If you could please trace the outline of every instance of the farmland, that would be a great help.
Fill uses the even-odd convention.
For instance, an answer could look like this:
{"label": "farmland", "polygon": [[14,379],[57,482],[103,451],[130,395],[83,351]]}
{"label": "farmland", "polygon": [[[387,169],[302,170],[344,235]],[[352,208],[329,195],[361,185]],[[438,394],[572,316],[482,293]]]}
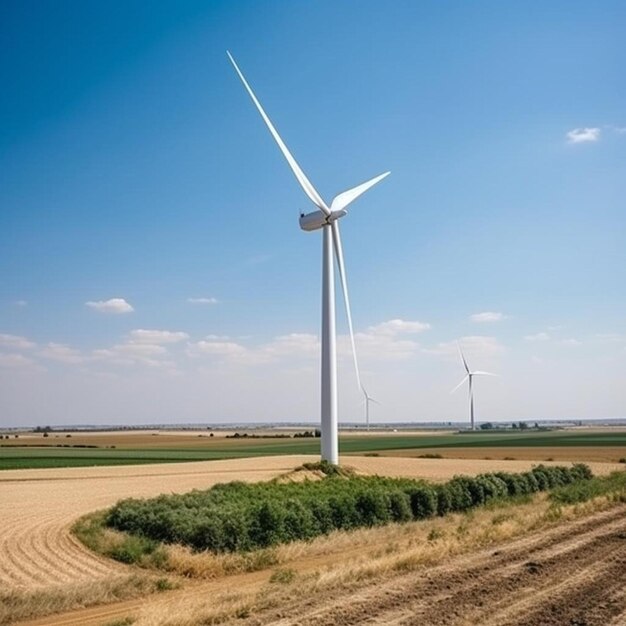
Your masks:
{"label": "farmland", "polygon": [[[263,624],[278,621],[272,609],[272,597],[289,601],[294,619],[301,616],[304,623],[338,623],[342,594],[370,581],[363,600],[381,602],[377,587],[382,580],[395,581],[399,590],[414,584],[424,587],[424,573],[432,571],[442,589],[471,564],[469,578],[459,589],[466,606],[471,607],[470,579],[489,563],[495,580],[501,573],[500,566],[510,555],[513,581],[518,568],[524,573],[529,549],[548,556],[557,544],[584,556],[583,565],[594,562],[599,550],[611,550],[611,558],[603,562],[603,579],[608,593],[616,573],[614,559],[620,554],[614,535],[625,530],[626,512],[603,500],[589,508],[579,504],[554,507],[537,493],[539,499],[428,520],[342,532],[274,548],[257,563],[238,556],[212,557],[208,554],[174,553],[172,558],[186,574],[180,583],[185,588],[147,599],[130,600],[40,620],[37,624],[102,624],[137,616],[137,624],[160,624],[168,615],[174,624],[193,624],[217,614],[255,615]],[[0,497],[3,503],[0,542],[0,577],[5,592],[12,590],[12,606],[22,606],[23,618],[29,615],[116,600],[83,590],[113,587],[128,579],[129,567],[91,553],[70,534],[70,527],[80,515],[112,505],[121,498],[153,496],[162,493],[181,493],[233,480],[259,481],[278,476],[315,457],[280,456],[183,464],[8,471],[0,477]],[[353,456],[349,462],[362,473],[445,481],[458,474],[471,475],[491,470],[519,472],[531,469],[531,462],[509,461],[374,458]],[[492,552],[472,554],[477,548],[526,534],[534,528],[541,533],[522,540],[518,547],[503,549],[503,556],[493,561]],[[308,590],[325,617],[319,622],[310,605],[299,603],[292,584]],[[387,623],[388,616],[402,607],[385,594],[378,623]],[[593,464],[592,469],[597,476],[621,468],[618,464]],[[580,562],[545,556],[558,560],[553,564],[560,572]],[[188,575],[209,579],[198,587],[185,584]],[[57,598],[33,606],[28,598],[41,596]],[[439,574],[436,568],[443,558],[454,558]],[[343,623],[359,623],[358,614],[354,613]],[[544,532],[560,522],[568,522],[568,526]],[[288,582],[269,584],[271,576]],[[580,528],[576,542],[567,538]],[[360,603],[350,604],[350,611],[359,611]],[[468,560],[455,560],[468,552]],[[367,604],[373,615],[378,609]]]}
{"label": "farmland", "polygon": [[[108,433],[84,435],[73,433],[70,438],[62,434],[44,438],[40,435],[4,440],[0,449],[0,469],[18,469],[56,467],[81,467],[99,465],[122,465],[184,462],[266,456],[319,454],[319,438],[226,438],[222,436],[209,437],[205,434],[124,434]],[[435,454],[449,458],[489,458],[494,456],[534,460],[546,460],[550,458],[565,460],[617,462],[626,456],[626,430],[609,431],[571,431],[444,433],[397,434],[393,433],[345,434],[340,437],[340,454],[346,455],[377,454],[381,455],[416,456],[423,454]]]}
{"label": "farmland", "polygon": [[[496,582],[506,558],[492,559],[493,549],[484,555],[479,549],[517,538],[519,546],[497,548],[512,558],[510,567],[532,585],[525,568],[527,548],[546,555],[545,570],[566,573],[576,564],[584,565],[576,580],[586,588],[587,566],[602,582],[605,605],[621,611],[622,601],[612,599],[612,582],[620,573],[622,548],[615,535],[626,532],[626,510],[604,496],[590,503],[551,503],[544,494],[529,494],[526,500],[416,521],[342,531],[241,554],[196,552],[183,546],[168,551],[168,572],[144,570],[106,558],[88,549],[70,532],[79,517],[111,506],[123,498],[149,498],[161,494],[182,493],[236,480],[256,483],[280,476],[294,479],[294,467],[319,459],[319,439],[231,438],[184,433],[73,433],[3,440],[0,458],[8,463],[0,474],[0,585],[2,589],[0,623],[55,613],[32,624],[80,624],[96,626],[136,618],[136,624],[194,624],[201,620],[245,623],[273,623],[279,620],[273,602],[284,602],[294,619],[303,623],[358,623],[361,608],[372,615],[373,623],[393,623],[402,611],[402,603],[384,585],[395,585],[409,597],[412,612],[434,619],[419,599],[434,579],[433,598],[453,580],[462,580],[456,600],[468,611],[478,611],[471,594],[472,576],[485,569],[485,589],[498,599]],[[569,464],[594,451],[596,462],[588,462],[595,476],[605,476],[626,466],[615,461],[626,454],[624,430],[470,434],[396,433],[346,434],[342,437],[342,463],[364,478],[375,475],[443,483],[458,475],[472,476],[492,472],[527,472],[538,462],[518,456],[520,450],[535,451],[546,466]],[[346,592],[357,594],[344,619],[340,600]],[[294,585],[307,591],[318,609],[299,601]],[[556,545],[564,546],[565,562],[549,555]],[[8,462],[21,463],[25,469],[9,469]],[[575,541],[569,538],[575,527],[582,533]],[[59,467],[37,468],[37,460],[43,465],[57,463]],[[294,450],[311,450],[310,454],[287,454]],[[361,603],[355,580],[363,584]],[[453,458],[473,452],[477,458]],[[60,444],[98,447],[56,447]],[[414,598],[408,589],[422,589]],[[416,458],[436,454],[447,458]],[[503,612],[510,605],[499,599]],[[561,453],[558,461],[544,461]]]}

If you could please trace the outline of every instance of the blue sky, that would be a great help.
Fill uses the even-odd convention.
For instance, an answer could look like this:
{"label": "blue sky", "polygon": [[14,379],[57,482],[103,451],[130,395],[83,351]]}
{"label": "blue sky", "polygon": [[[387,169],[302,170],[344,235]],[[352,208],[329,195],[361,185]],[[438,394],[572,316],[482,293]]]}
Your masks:
{"label": "blue sky", "polygon": [[[626,247],[626,158],[625,7],[622,2],[475,3],[403,2],[75,2],[4,2],[0,8],[0,120],[0,424],[302,420],[317,419],[321,237],[298,229],[297,214],[311,208],[228,62],[225,49],[231,50],[290,149],[325,200],[387,169],[393,174],[352,206],[342,229],[364,383],[382,403],[372,418],[383,421],[464,419],[465,395],[448,393],[462,375],[454,345],[461,340],[474,367],[500,372],[501,378],[482,381],[476,395],[479,420],[623,416],[626,412]],[[362,418],[344,335],[340,339],[341,420]],[[339,311],[339,333],[347,332]]]}

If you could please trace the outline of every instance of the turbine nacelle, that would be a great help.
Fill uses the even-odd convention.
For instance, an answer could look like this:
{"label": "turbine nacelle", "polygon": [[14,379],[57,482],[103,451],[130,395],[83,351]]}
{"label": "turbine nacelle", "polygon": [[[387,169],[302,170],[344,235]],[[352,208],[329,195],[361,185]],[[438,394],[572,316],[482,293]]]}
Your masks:
{"label": "turbine nacelle", "polygon": [[333,211],[329,216],[321,210],[315,211],[307,214],[301,213],[299,220],[300,228],[305,231],[314,231],[332,223],[338,219],[346,215],[348,211],[341,209],[343,210]]}

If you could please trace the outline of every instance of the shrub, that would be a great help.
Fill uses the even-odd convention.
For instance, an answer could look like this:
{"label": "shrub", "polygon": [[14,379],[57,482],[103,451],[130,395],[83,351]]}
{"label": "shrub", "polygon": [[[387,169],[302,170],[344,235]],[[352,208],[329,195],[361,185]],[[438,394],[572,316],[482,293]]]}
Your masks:
{"label": "shrub", "polygon": [[437,505],[437,513],[439,516],[443,516],[452,511],[453,503],[452,498],[451,489],[446,485],[436,487]]}
{"label": "shrub", "polygon": [[389,499],[384,492],[374,490],[368,490],[359,494],[356,503],[356,508],[361,519],[361,525],[372,526],[388,522],[391,518],[389,507]]}
{"label": "shrub", "polygon": [[410,492],[410,503],[414,519],[421,519],[433,516],[437,513],[438,505],[437,492],[431,486],[420,486],[413,488]]}
{"label": "shrub", "polygon": [[129,535],[121,544],[111,549],[110,556],[119,561],[129,564],[139,563],[143,557],[150,554],[156,550],[159,544],[155,541],[139,536],[133,535]]}
{"label": "shrub", "polygon": [[[269,547],[281,543],[310,538],[336,530],[346,530],[395,522],[400,522],[465,511],[502,497],[518,497],[555,486],[589,482],[590,470],[584,465],[565,468],[539,466],[523,474],[496,473],[471,477],[458,476],[442,485],[434,485],[416,480],[353,476],[329,464],[314,464],[315,469],[322,469],[326,475],[321,481],[298,483],[273,482],[252,484],[237,482],[217,485],[205,491],[193,491],[187,494],[162,496],[148,500],[129,499],[121,501],[107,512],[105,521],[108,526],[129,533],[129,541],[118,546],[115,557],[126,562],[135,562],[144,558],[159,559],[158,542],[185,544],[195,550],[228,551],[243,551]],[[566,495],[571,498],[583,496]]]}
{"label": "shrub", "polygon": [[262,547],[266,547],[285,540],[286,535],[284,527],[284,511],[274,501],[267,501],[251,513],[250,538],[253,544]]}
{"label": "shrub", "polygon": [[464,511],[472,506],[472,498],[467,486],[466,481],[464,477],[456,477],[447,483],[446,487],[449,491],[451,500],[451,511]]}
{"label": "shrub", "polygon": [[413,516],[410,496],[406,493],[400,490],[389,493],[389,503],[391,514],[391,520],[398,522],[402,522],[412,520]]}

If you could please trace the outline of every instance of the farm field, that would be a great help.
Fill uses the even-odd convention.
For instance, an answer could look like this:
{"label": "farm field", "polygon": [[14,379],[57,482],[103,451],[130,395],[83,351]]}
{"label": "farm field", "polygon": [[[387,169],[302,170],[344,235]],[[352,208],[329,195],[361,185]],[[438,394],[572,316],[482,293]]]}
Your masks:
{"label": "farm field", "polygon": [[[565,590],[569,594],[573,585],[602,590],[598,597],[608,601],[607,606],[625,606],[608,602],[617,593],[614,582],[624,564],[624,544],[617,535],[626,532],[626,511],[623,506],[545,533],[539,533],[508,547],[496,558],[491,550],[457,558],[432,570],[411,572],[398,565],[385,565],[385,559],[405,557],[404,541],[435,566],[447,552],[459,555],[471,547],[449,542],[454,537],[464,541],[463,536],[449,529],[463,524],[461,515],[442,518],[417,526],[399,526],[358,531],[281,548],[286,567],[304,572],[322,572],[316,580],[302,578],[316,589],[316,603],[303,601],[289,584],[273,586],[276,592],[288,595],[283,621],[270,604],[255,614],[249,623],[319,624],[358,623],[366,614],[379,624],[401,623],[410,615],[423,616],[422,623],[437,624],[435,606],[442,610],[458,605],[461,612],[471,607],[484,617],[489,613],[487,602],[481,610],[473,604],[476,585],[483,586],[485,597],[501,602],[495,616],[503,617],[522,608],[525,616],[546,605],[530,603],[532,585],[541,586],[545,600],[558,590],[556,582],[566,580]],[[187,491],[231,480],[266,480],[318,457],[281,456],[184,464],[5,471],[0,478],[0,588],[23,592],[48,592],[87,583],[100,584],[123,577],[130,568],[92,554],[69,534],[70,524],[82,514],[111,505],[123,497]],[[207,598],[232,597],[235,588],[245,595],[264,593],[277,566],[223,578],[212,581],[183,584],[183,588],[142,600],[133,600],[42,619],[36,624],[106,624],[132,615],[139,616],[137,624],[160,624],[165,616],[177,616],[206,610]],[[448,459],[419,459],[357,456],[342,459],[363,473],[447,480],[454,475],[503,470],[517,472],[531,468],[533,462]],[[506,539],[525,529],[543,510],[527,504],[506,514],[495,511],[476,512],[474,532],[484,532],[488,539]],[[359,589],[352,587],[353,601],[346,605],[344,595],[352,579],[351,568],[369,568],[374,557],[380,561],[385,584],[371,576],[356,576]],[[591,464],[595,475],[605,474],[624,465]],[[527,570],[529,559],[542,562],[539,573]],[[520,596],[509,592],[521,579],[525,592]],[[432,591],[437,602],[424,603],[424,597]],[[444,590],[455,580],[454,596]],[[426,537],[451,537],[439,543]],[[472,549],[487,539],[472,539]],[[513,519],[518,519],[518,531],[513,532]],[[508,621],[480,621],[476,623],[510,623]],[[243,612],[236,623],[247,623]]]}
{"label": "farm field", "polygon": [[[55,582],[71,582],[88,580],[119,570],[119,566],[95,557],[70,537],[69,528],[73,520],[85,513],[108,506],[125,497],[145,497],[171,492],[181,493],[196,488],[206,488],[216,483],[234,480],[268,480],[306,462],[314,461],[317,457],[303,456],[282,456],[187,464],[114,467],[104,467],[6,471],[0,477],[0,500],[3,504],[0,519],[0,583],[7,586],[42,587]],[[523,471],[531,468],[532,463],[521,461],[477,461],[425,459],[404,459],[361,457],[350,457],[349,464],[365,473],[404,477],[420,477],[432,480],[446,480],[457,474],[473,474],[489,471]],[[620,467],[612,464],[591,464],[592,470],[600,476]]]}
{"label": "farm field", "polygon": [[[71,438],[56,434],[47,438],[36,436],[4,440],[0,449],[0,469],[36,468],[183,462],[280,455],[319,454],[319,438],[226,438],[222,436],[209,437],[205,434],[114,433],[90,434],[72,434]],[[548,459],[616,462],[626,456],[626,429],[597,430],[586,430],[489,433],[397,433],[345,434],[340,437],[340,453],[344,455],[376,454],[402,456],[417,456],[425,454],[439,454],[446,457],[465,458],[499,458],[510,457],[532,460],[544,460]]]}
{"label": "farm field", "polygon": [[386,450],[378,453],[382,456],[400,458],[413,458],[425,455],[439,455],[443,458],[450,459],[515,460],[527,460],[539,462],[550,461],[603,462],[614,463],[626,458],[626,448],[618,446],[572,446],[568,447],[548,446],[512,446],[500,448],[489,447],[467,448],[462,447],[440,448],[424,448],[412,450]]}

